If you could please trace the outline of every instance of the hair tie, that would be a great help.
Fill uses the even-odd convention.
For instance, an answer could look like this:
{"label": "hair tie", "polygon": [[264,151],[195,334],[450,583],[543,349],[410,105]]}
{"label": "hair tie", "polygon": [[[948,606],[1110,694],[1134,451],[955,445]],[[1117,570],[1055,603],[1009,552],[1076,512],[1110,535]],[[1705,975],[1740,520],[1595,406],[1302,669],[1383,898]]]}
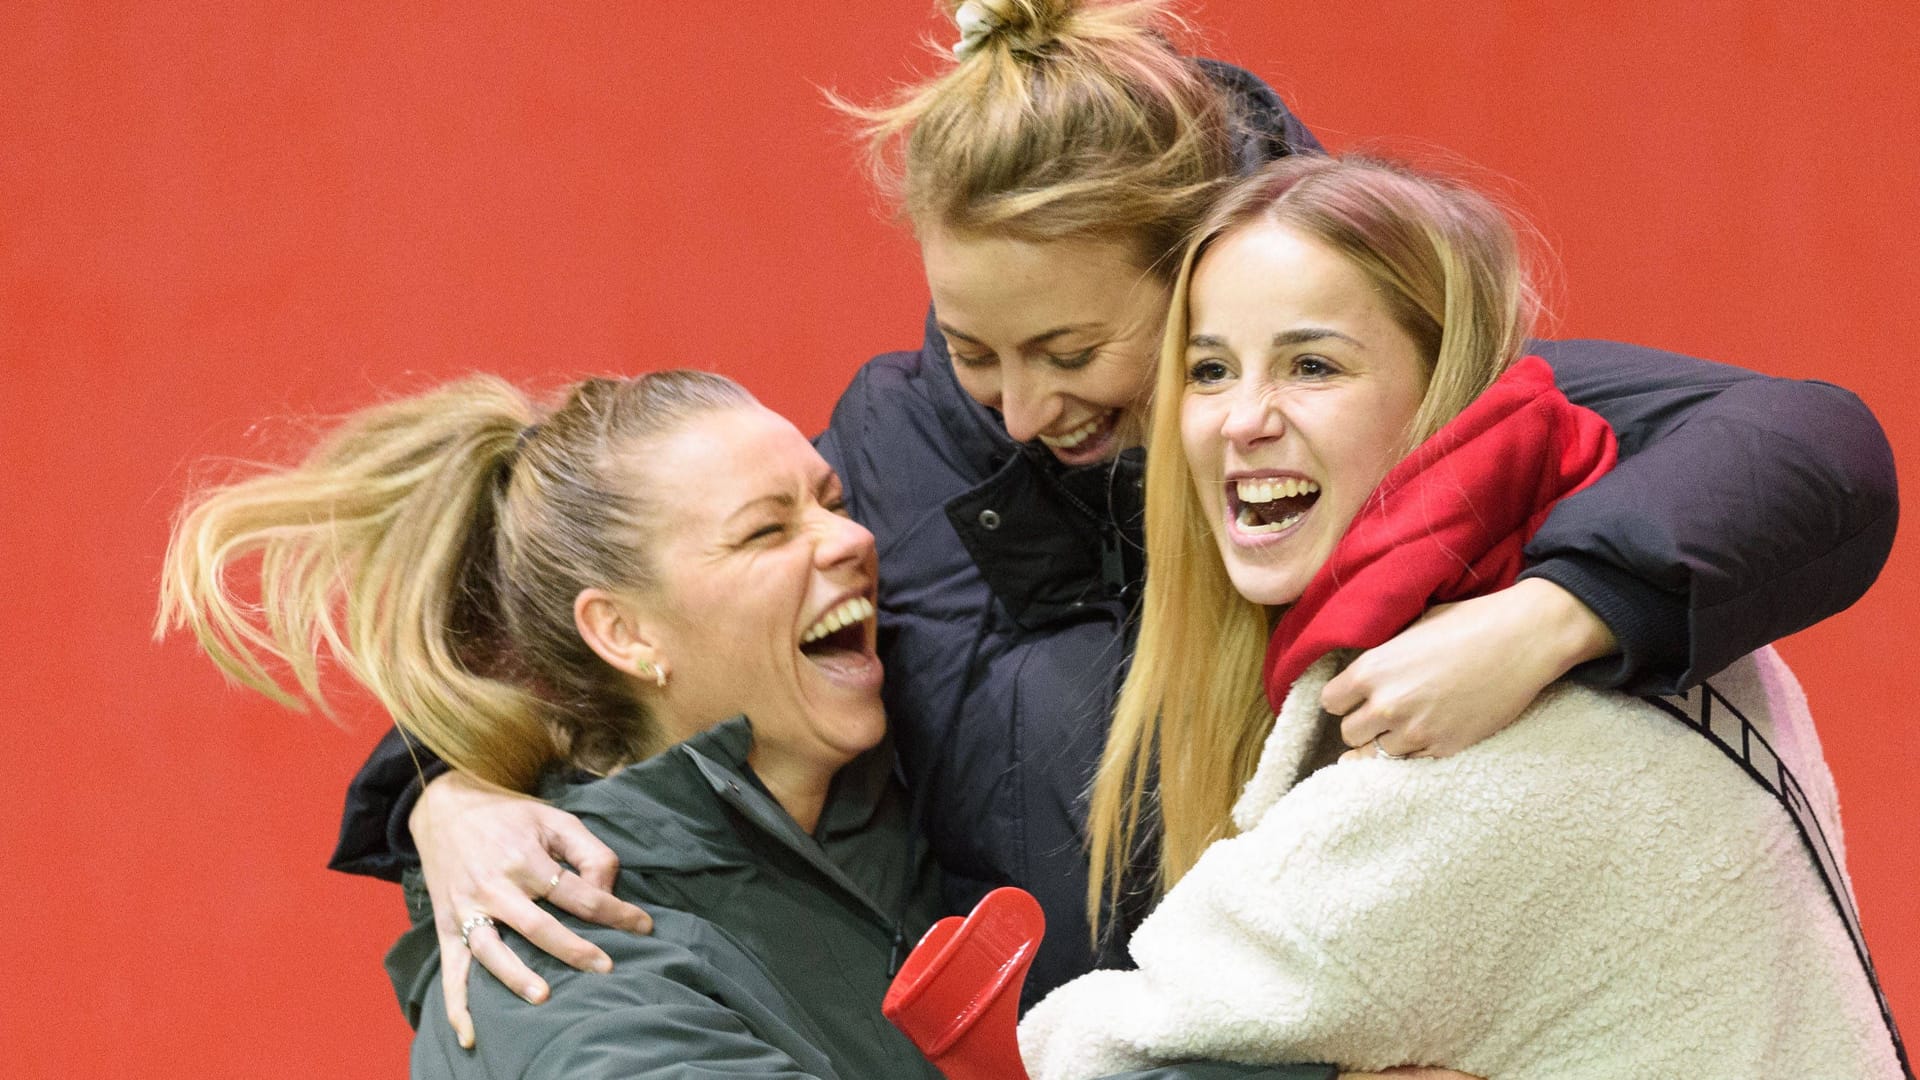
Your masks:
{"label": "hair tie", "polygon": [[957,59],[965,60],[988,38],[1003,25],[1002,19],[978,0],[965,0],[954,13],[954,19],[961,33],[961,39],[953,45],[952,50]]}
{"label": "hair tie", "polygon": [[510,453],[516,459],[522,452],[524,448],[532,439],[536,437],[542,425],[538,421],[521,429],[517,435]]}

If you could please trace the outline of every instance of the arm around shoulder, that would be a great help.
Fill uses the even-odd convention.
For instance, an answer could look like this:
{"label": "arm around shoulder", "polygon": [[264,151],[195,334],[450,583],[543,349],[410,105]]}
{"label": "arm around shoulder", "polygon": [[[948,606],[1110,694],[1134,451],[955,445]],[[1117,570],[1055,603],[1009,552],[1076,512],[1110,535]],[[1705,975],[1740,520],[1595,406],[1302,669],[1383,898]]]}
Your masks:
{"label": "arm around shoulder", "polygon": [[1892,452],[1881,426],[1857,396],[1830,384],[1771,377],[1673,354],[1609,341],[1538,342],[1567,398],[1602,415],[1616,430],[1623,457],[1614,472],[1560,504],[1528,547],[1529,571],[1569,590],[1606,622],[1619,641],[1620,654],[1576,671],[1583,681],[1638,693],[1671,692],[1695,684],[1746,653],[1836,613],[1855,602],[1875,578],[1890,552],[1899,509]]}

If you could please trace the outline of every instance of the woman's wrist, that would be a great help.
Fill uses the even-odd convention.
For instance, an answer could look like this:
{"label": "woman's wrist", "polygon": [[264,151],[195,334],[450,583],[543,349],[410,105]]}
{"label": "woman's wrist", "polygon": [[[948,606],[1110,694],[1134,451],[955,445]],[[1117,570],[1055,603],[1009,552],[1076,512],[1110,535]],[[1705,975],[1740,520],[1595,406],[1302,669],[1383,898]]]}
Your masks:
{"label": "woman's wrist", "polygon": [[1578,665],[1611,655],[1618,651],[1618,642],[1612,630],[1593,610],[1567,589],[1545,578],[1526,578],[1506,590],[1512,600],[1523,606],[1527,622],[1538,629],[1541,650],[1538,656],[1551,669],[1551,678],[1557,678]]}

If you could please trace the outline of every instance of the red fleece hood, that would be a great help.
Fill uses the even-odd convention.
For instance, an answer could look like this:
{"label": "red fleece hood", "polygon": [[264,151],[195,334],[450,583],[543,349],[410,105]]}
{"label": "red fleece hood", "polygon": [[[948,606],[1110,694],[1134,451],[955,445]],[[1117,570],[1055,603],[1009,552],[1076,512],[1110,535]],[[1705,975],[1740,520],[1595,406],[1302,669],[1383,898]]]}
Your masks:
{"label": "red fleece hood", "polygon": [[1264,676],[1268,700],[1277,711],[1298,675],[1330,649],[1367,649],[1389,640],[1431,606],[1486,594],[1512,584],[1523,564],[1522,550],[1557,501],[1592,483],[1613,466],[1617,451],[1612,430],[1594,412],[1572,405],[1556,387],[1551,368],[1537,356],[1519,360],[1465,410],[1388,473],[1298,601],[1284,613],[1269,641]]}

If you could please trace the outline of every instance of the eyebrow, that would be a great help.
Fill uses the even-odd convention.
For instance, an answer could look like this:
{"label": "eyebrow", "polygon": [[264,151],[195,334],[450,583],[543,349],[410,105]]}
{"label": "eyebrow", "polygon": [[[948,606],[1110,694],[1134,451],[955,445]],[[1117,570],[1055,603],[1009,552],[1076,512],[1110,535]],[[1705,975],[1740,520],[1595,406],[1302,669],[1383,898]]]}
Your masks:
{"label": "eyebrow", "polygon": [[[771,504],[779,510],[790,510],[797,502],[791,493],[770,493],[753,499],[739,507],[726,518],[724,524],[730,524],[736,519],[747,515],[764,504]],[[822,501],[841,489],[842,485],[837,473],[829,468],[814,483],[814,497]]]}
{"label": "eyebrow", "polygon": [[[1060,326],[1035,335],[1022,342],[1020,347],[1026,348],[1045,344],[1059,337],[1075,332],[1094,328],[1099,324],[1093,323],[1083,323]],[[976,345],[986,345],[981,340],[951,326],[943,321],[936,320],[936,324],[943,333]]]}
{"label": "eyebrow", "polygon": [[[1349,336],[1329,328],[1317,327],[1305,327],[1281,332],[1270,339],[1270,347],[1281,348],[1328,339],[1335,339],[1346,342],[1357,348],[1367,348],[1364,344]],[[1203,348],[1225,348],[1229,345],[1225,338],[1209,334],[1195,334],[1188,339],[1188,346]]]}
{"label": "eyebrow", "polygon": [[771,504],[781,510],[791,509],[795,502],[794,496],[786,493],[764,495],[753,499],[738,508],[726,518],[725,522],[730,524],[737,519],[747,515],[766,504]]}

